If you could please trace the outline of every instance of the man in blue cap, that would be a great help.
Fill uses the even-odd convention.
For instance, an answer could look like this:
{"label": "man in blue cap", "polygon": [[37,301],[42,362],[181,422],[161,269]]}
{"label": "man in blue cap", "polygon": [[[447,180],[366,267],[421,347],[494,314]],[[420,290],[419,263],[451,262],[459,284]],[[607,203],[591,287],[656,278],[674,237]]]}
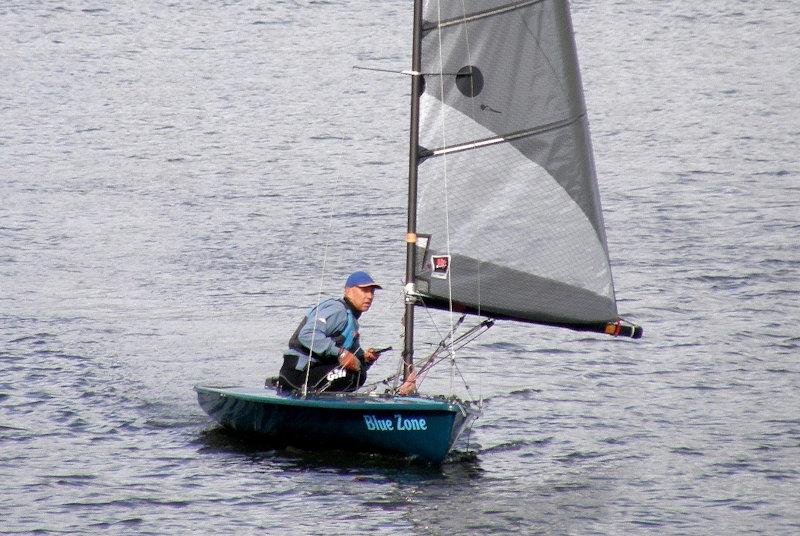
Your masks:
{"label": "man in blue cap", "polygon": [[366,372],[379,356],[374,348],[362,349],[360,343],[358,318],[371,307],[375,291],[381,288],[367,272],[356,271],[347,278],[343,297],[339,299],[327,299],[311,309],[305,316],[289,341],[289,348],[284,355],[284,360],[277,383],[279,390],[287,391],[301,390],[307,380],[309,390],[340,391],[354,391],[366,382]]}

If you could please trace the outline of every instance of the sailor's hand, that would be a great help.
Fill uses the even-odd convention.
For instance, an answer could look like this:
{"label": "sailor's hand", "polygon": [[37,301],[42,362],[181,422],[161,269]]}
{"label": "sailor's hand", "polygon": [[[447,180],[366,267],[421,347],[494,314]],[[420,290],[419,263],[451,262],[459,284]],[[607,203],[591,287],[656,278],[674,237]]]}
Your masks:
{"label": "sailor's hand", "polygon": [[372,363],[377,360],[380,355],[380,353],[374,348],[371,347],[364,351],[364,358],[367,363]]}
{"label": "sailor's hand", "polygon": [[361,363],[355,354],[347,350],[343,349],[340,354],[338,360],[339,364],[343,366],[345,369],[353,371],[360,371],[361,367]]}
{"label": "sailor's hand", "polygon": [[398,391],[399,395],[405,396],[410,395],[416,393],[416,380],[417,376],[415,372],[412,372],[403,383],[399,386]]}

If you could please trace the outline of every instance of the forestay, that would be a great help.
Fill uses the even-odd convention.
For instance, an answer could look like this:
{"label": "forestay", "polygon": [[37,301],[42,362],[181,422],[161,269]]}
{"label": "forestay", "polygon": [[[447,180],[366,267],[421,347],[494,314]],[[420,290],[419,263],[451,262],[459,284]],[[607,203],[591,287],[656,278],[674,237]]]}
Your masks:
{"label": "forestay", "polygon": [[420,98],[420,147],[416,289],[425,305],[475,312],[489,316],[565,326],[570,328],[603,330],[606,323],[618,318],[587,120],[568,3],[563,0],[492,1],[482,0],[428,0],[424,5],[422,45],[423,92]]}

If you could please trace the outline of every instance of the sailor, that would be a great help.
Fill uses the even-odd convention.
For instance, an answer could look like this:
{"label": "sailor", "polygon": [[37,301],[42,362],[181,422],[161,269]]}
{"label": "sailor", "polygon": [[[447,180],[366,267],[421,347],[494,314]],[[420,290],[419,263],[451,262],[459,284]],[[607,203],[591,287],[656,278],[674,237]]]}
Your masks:
{"label": "sailor", "polygon": [[345,282],[344,297],[337,299],[327,299],[309,310],[290,339],[277,382],[279,391],[300,391],[307,379],[309,391],[354,391],[365,383],[368,370],[378,357],[378,353],[374,348],[362,349],[360,343],[358,318],[371,307],[376,290],[381,288],[367,272],[358,271],[351,274]]}

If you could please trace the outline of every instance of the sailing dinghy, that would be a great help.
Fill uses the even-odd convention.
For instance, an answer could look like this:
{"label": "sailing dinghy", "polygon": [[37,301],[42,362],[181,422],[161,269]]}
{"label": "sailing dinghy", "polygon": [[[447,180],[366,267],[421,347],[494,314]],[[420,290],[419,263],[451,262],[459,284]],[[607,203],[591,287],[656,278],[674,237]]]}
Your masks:
{"label": "sailing dinghy", "polygon": [[[617,308],[568,1],[562,0],[418,0],[414,1],[412,67],[403,73],[411,77],[410,136],[404,320],[403,379],[419,376],[500,319],[639,338],[643,328],[619,318]],[[307,391],[285,396],[267,388],[195,386],[200,405],[215,421],[234,431],[258,437],[271,446],[289,445],[309,449],[331,449],[397,455],[440,465],[461,433],[478,415],[479,407],[452,397],[399,396],[396,379],[389,378],[384,392],[329,393]],[[419,306],[488,317],[459,337],[452,330],[434,353],[414,362],[414,310]]]}

